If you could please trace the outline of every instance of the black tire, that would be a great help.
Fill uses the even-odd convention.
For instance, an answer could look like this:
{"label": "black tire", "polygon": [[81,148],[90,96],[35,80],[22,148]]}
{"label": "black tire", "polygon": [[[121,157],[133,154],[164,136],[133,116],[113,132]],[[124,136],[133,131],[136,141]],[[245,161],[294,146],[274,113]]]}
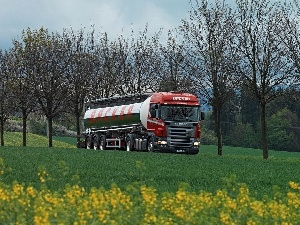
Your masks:
{"label": "black tire", "polygon": [[91,134],[87,136],[86,139],[86,149],[92,149],[93,147],[93,137]]}
{"label": "black tire", "polygon": [[99,149],[101,150],[105,150],[106,146],[106,140],[105,136],[103,136],[100,138]]}
{"label": "black tire", "polygon": [[133,150],[132,142],[130,137],[127,137],[126,142],[126,151],[128,151],[128,152]]}
{"label": "black tire", "polygon": [[150,137],[147,144],[147,148],[148,152],[154,152],[154,141],[153,137]]}
{"label": "black tire", "polygon": [[93,146],[94,150],[99,150],[99,148],[100,140],[98,139],[100,139],[98,134],[96,134],[93,139]]}

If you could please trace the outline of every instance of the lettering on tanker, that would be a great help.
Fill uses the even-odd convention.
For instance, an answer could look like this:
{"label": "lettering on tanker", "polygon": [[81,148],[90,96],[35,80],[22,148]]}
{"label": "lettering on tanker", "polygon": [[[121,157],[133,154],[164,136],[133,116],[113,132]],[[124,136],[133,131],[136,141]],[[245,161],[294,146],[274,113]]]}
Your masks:
{"label": "lettering on tanker", "polygon": [[190,98],[188,97],[183,97],[175,96],[177,97],[173,97],[173,100],[178,101],[190,101]]}

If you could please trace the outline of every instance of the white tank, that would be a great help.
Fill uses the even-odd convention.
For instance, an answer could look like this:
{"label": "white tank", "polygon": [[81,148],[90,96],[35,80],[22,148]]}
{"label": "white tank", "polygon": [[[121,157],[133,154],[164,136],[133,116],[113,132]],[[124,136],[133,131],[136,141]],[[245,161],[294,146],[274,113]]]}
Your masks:
{"label": "white tank", "polygon": [[121,126],[142,123],[147,129],[147,120],[149,111],[149,107],[151,96],[144,101],[144,102],[140,103],[136,103],[128,105],[122,105],[118,106],[101,108],[91,109],[86,111],[84,117],[84,122],[85,128],[99,128],[104,127]]}

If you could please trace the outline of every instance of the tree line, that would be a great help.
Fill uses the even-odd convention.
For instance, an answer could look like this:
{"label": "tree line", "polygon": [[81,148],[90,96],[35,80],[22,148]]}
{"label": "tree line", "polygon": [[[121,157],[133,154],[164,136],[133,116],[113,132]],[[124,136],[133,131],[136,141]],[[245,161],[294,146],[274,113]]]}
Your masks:
{"label": "tree line", "polygon": [[[84,108],[84,102],[89,99],[104,98],[116,95],[133,94],[149,91],[186,91],[197,95],[212,108],[212,122],[218,148],[218,155],[222,155],[222,145],[229,140],[223,140],[224,122],[239,108],[237,116],[241,116],[244,111],[251,119],[257,119],[256,124],[264,159],[268,159],[268,107],[286,95],[293,96],[295,102],[299,101],[300,46],[299,25],[299,6],[297,1],[276,2],[272,3],[266,0],[236,0],[236,5],[226,5],[225,1],[217,0],[209,5],[208,0],[190,1],[189,18],[183,21],[179,27],[168,32],[166,40],[162,41],[162,30],[150,36],[147,28],[136,33],[133,29],[129,38],[122,35],[109,41],[107,33],[97,33],[92,25],[88,32],[84,28],[77,31],[65,28],[62,33],[49,31],[45,28],[34,30],[29,28],[22,31],[21,38],[12,40],[12,47],[5,51],[0,50],[0,123],[1,145],[4,145],[3,132],[4,122],[18,111],[23,117],[23,145],[26,146],[26,129],[28,115],[33,112],[40,112],[47,118],[49,134],[49,146],[52,147],[52,133],[53,119],[65,112],[76,117],[77,134],[80,135],[81,129],[80,122]],[[248,124],[249,121],[238,120],[242,124]]]}

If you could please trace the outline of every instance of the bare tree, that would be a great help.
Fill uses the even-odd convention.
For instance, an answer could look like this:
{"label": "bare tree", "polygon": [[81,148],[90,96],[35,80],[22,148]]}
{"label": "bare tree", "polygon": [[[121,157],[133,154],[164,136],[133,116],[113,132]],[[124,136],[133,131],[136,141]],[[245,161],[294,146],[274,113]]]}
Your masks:
{"label": "bare tree", "polygon": [[155,91],[157,84],[157,72],[159,71],[161,63],[160,58],[156,56],[159,49],[158,41],[159,43],[160,32],[156,33],[151,37],[148,36],[148,26],[146,25],[144,31],[140,30],[136,36],[132,29],[131,35],[130,52],[128,64],[129,71],[126,75],[125,80],[125,87],[127,93],[140,93],[148,91]]}
{"label": "bare tree", "polygon": [[9,85],[8,82],[10,79],[8,71],[8,52],[2,53],[2,51],[0,48],[0,138],[1,146],[4,146],[4,125],[10,114],[14,106],[12,99],[11,90]]}
{"label": "bare tree", "polygon": [[237,0],[237,5],[239,17],[239,27],[237,35],[239,42],[239,53],[242,58],[240,65],[241,67],[240,71],[246,84],[259,103],[260,111],[261,133],[261,140],[264,160],[268,158],[267,136],[266,117],[266,106],[277,97],[282,94],[281,90],[289,88],[294,83],[295,77],[294,68],[289,61],[286,49],[283,42],[280,37],[282,25],[282,16],[285,12],[275,4],[271,4],[266,0]]}
{"label": "bare tree", "polygon": [[66,111],[66,102],[69,100],[68,93],[69,95],[67,83],[66,72],[68,65],[68,58],[66,54],[66,46],[62,40],[61,36],[57,33],[49,34],[48,30],[43,28],[33,31],[28,28],[22,35],[22,40],[24,43],[24,49],[25,53],[24,56],[28,66],[27,70],[32,72],[33,84],[35,88],[35,95],[40,108],[46,117],[48,124],[49,147],[53,147],[52,140],[52,128],[53,118],[59,114]]}
{"label": "bare tree", "polygon": [[127,39],[122,35],[120,35],[117,40],[115,40],[111,46],[111,51],[115,53],[115,60],[114,64],[115,70],[115,75],[116,81],[114,85],[115,87],[116,94],[122,95],[130,93],[132,93],[129,88],[128,90],[126,87],[128,83],[128,78],[130,75],[130,48],[128,39]]}
{"label": "bare tree", "polygon": [[32,85],[30,70],[30,68],[28,72],[28,68],[24,60],[24,54],[22,44],[15,39],[13,42],[13,47],[10,51],[8,61],[8,71],[10,79],[9,78],[8,84],[10,87],[13,97],[16,109],[20,111],[22,114],[23,125],[22,129],[23,142],[23,146],[26,146],[27,123],[27,119],[29,115],[36,106],[36,100],[34,96],[34,88]]}
{"label": "bare tree", "polygon": [[195,5],[191,3],[190,19],[183,21],[181,28],[185,38],[187,39],[185,47],[189,49],[189,57],[190,75],[192,82],[197,86],[195,92],[207,99],[212,106],[218,141],[218,155],[222,155],[222,144],[221,117],[221,113],[223,105],[232,95],[236,86],[239,82],[239,77],[236,72],[236,64],[238,61],[235,46],[234,32],[236,28],[235,19],[235,14],[228,5],[225,5],[223,1],[216,0],[214,4],[209,5],[207,0],[203,0],[200,2],[196,1]]}
{"label": "bare tree", "polygon": [[192,92],[193,87],[190,78],[189,74],[189,70],[187,64],[188,53],[184,47],[184,40],[183,40],[176,36],[177,31],[175,29],[173,32],[169,29],[168,36],[166,45],[161,44],[160,47],[161,54],[162,68],[159,73],[160,85],[159,90],[164,91],[181,91]]}
{"label": "bare tree", "polygon": [[91,93],[92,82],[89,78],[93,77],[93,64],[94,58],[92,54],[94,38],[94,29],[92,29],[90,33],[86,35],[84,29],[82,29],[76,32],[72,29],[68,30],[64,30],[63,35],[63,40],[66,47],[66,55],[64,56],[68,58],[68,63],[66,71],[65,71],[68,83],[68,95],[69,99],[68,103],[68,107],[73,115],[75,115],[76,119],[76,123],[77,141],[81,140],[80,139],[81,128],[81,118],[83,113],[85,100],[87,96]]}
{"label": "bare tree", "polygon": [[[300,5],[297,0],[293,0],[295,1],[289,3],[285,2],[282,6],[282,27],[280,27],[281,34],[280,37],[285,46],[288,50],[289,57],[293,63],[296,68],[297,76],[299,77],[300,71]],[[294,88],[299,90],[299,82],[299,78],[298,80],[295,84]]]}
{"label": "bare tree", "polygon": [[117,40],[113,41],[109,41],[106,32],[100,39],[100,41],[95,43],[95,48],[93,52],[94,60],[92,65],[94,69],[92,77],[90,77],[90,82],[92,86],[92,91],[88,97],[90,99],[102,98],[106,98],[118,94],[118,84],[120,84],[120,75],[123,68],[122,62],[120,59],[120,53],[119,44]]}

